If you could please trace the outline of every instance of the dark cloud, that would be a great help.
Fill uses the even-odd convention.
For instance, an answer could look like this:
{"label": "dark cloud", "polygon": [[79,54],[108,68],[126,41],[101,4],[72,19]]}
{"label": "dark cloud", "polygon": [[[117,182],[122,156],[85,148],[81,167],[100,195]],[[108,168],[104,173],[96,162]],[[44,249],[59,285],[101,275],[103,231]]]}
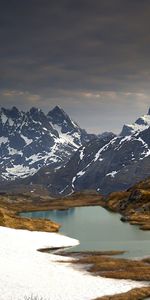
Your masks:
{"label": "dark cloud", "polygon": [[150,88],[150,61],[149,57],[150,49],[150,37],[149,33],[150,23],[150,2],[146,0],[59,0],[28,0],[24,1],[16,0],[1,0],[0,19],[0,78],[1,104],[8,106],[12,103],[25,108],[33,104],[46,108],[56,103],[65,107],[69,112],[86,126],[86,116],[82,117],[85,110],[88,116],[90,109],[97,118],[96,125],[92,125],[95,131],[101,121],[98,117],[98,112],[102,118],[102,108],[112,119],[112,127],[116,131],[123,120],[120,113],[120,118],[109,108],[113,104],[117,114],[124,107],[127,113],[136,115],[140,107],[142,113],[148,104]]}

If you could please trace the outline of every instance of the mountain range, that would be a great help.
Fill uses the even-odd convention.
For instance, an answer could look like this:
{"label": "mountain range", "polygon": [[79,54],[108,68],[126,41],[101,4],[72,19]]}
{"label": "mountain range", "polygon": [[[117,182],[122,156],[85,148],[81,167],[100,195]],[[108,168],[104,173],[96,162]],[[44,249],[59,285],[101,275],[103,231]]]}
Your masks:
{"label": "mountain range", "polygon": [[78,126],[60,107],[56,106],[47,115],[37,108],[31,108],[29,112],[21,112],[15,107],[9,110],[1,107],[0,116],[0,179],[1,187],[9,183],[9,187],[22,185],[27,186],[34,191],[33,186],[42,185],[52,196],[62,196],[67,195],[75,191],[94,189],[103,194],[107,194],[113,191],[125,189],[129,187],[133,184],[149,176],[150,172],[150,109],[146,115],[139,118],[132,124],[124,125],[121,133],[117,136],[110,132],[97,135],[89,134]]}
{"label": "mountain range", "polygon": [[55,169],[65,164],[76,150],[82,145],[95,137],[93,134],[87,134],[87,132],[79,127],[76,123],[72,121],[66,113],[60,108],[57,106],[46,115],[39,109],[33,107],[27,112],[20,111],[15,107],[9,109],[1,108],[0,113],[0,182],[11,181],[20,178],[24,178],[35,174],[38,170],[47,165]]}

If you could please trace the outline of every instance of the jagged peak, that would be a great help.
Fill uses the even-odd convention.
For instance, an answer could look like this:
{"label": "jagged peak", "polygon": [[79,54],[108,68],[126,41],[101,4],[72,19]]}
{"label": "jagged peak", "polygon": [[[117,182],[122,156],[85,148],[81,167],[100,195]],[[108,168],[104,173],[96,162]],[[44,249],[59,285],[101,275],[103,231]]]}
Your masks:
{"label": "jagged peak", "polygon": [[62,127],[62,131],[66,132],[66,127],[70,131],[78,129],[80,129],[80,128],[77,123],[75,123],[63,109],[59,106],[55,106],[47,115],[50,121],[53,125],[57,125]]}
{"label": "jagged peak", "polygon": [[56,111],[61,111],[62,113],[63,109],[58,105],[57,105],[51,110]]}
{"label": "jagged peak", "polygon": [[55,106],[52,110],[49,111],[47,115],[51,120],[53,123],[53,120],[59,119],[63,120],[66,119],[67,121],[71,121],[70,117],[69,117],[65,111],[59,106]]}
{"label": "jagged peak", "polygon": [[1,111],[0,109],[1,113],[2,113],[9,118],[13,118],[11,119],[16,118],[20,115],[20,112],[16,106],[13,106],[13,107],[9,109],[7,108],[1,107]]}
{"label": "jagged peak", "polygon": [[53,109],[48,112],[48,116],[59,116],[57,115],[61,116],[65,116],[63,117],[67,118],[65,117],[69,118],[69,117],[66,113],[60,106],[56,105]]}
{"label": "jagged peak", "polygon": [[148,127],[150,126],[150,107],[149,110],[147,114],[143,115],[137,119],[134,123],[130,124],[126,124],[124,125],[122,130],[120,134],[122,136],[126,136],[134,134],[137,132],[143,131],[144,130]]}

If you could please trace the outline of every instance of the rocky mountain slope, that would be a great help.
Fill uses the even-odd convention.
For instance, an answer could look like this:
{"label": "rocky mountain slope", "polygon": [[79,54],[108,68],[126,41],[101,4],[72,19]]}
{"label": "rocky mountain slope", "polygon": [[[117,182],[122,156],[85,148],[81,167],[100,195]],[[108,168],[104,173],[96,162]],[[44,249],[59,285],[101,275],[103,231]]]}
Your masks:
{"label": "rocky mountain slope", "polygon": [[141,181],[133,186],[129,189],[125,191],[119,192],[114,192],[108,195],[108,196],[103,203],[106,208],[113,211],[121,213],[123,215],[122,220],[123,221],[127,221],[131,223],[131,224],[140,225],[140,228],[144,230],[150,230],[150,177],[149,177],[142,181]]}
{"label": "rocky mountain slope", "polygon": [[[79,148],[66,164],[61,168],[56,170],[52,170],[49,166],[43,168],[33,176],[24,180],[25,185],[29,185],[32,181],[32,184],[42,184],[46,186],[51,195],[57,196],[61,196],[69,194],[73,192],[88,189],[96,189],[91,184],[94,179],[91,174],[89,179],[90,183],[88,181],[86,185],[81,186],[76,189],[75,183],[75,179],[82,177],[84,175],[84,171],[82,171],[85,165],[88,166],[93,158],[93,154],[106,145],[110,141],[116,136],[112,133],[108,134],[98,138],[96,138],[90,141],[83,146]],[[85,171],[86,173],[86,166]]]}
{"label": "rocky mountain slope", "polygon": [[[34,183],[39,183],[42,177],[50,193],[57,195],[63,195],[71,193],[74,191],[79,191],[89,189],[93,189],[98,191],[103,194],[107,194],[113,191],[125,189],[131,186],[135,183],[149,176],[150,174],[150,110],[148,114],[140,118],[134,123],[131,125],[125,125],[120,135],[116,136],[109,134],[100,138],[96,138],[86,143],[86,145],[81,146],[65,165],[64,167],[46,176],[45,175],[48,170],[40,170],[32,179]],[[128,127],[128,132],[124,133]],[[131,129],[129,133],[129,128]]]}
{"label": "rocky mountain slope", "polygon": [[1,183],[14,180],[20,178],[25,178],[34,174],[43,167],[47,165],[54,170],[64,165],[78,148],[86,142],[94,138],[95,136],[91,134],[87,134],[87,132],[79,127],[76,123],[72,121],[66,113],[60,108],[57,106],[46,115],[39,109],[33,107],[27,112],[20,111],[15,107],[9,109],[1,108],[0,113],[0,181]]}

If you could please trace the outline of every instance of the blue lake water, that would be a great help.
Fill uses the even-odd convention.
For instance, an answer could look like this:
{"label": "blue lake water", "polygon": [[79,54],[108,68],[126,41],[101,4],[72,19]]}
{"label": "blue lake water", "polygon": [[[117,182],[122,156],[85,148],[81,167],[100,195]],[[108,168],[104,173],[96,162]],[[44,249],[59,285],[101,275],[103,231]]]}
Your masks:
{"label": "blue lake water", "polygon": [[108,212],[108,211],[101,207],[87,207],[73,208],[66,210],[60,211],[58,210],[21,213],[22,216],[33,218],[43,218],[50,219],[62,225],[60,232],[66,235],[79,240],[80,245],[72,249],[76,251],[87,250],[124,250],[129,251],[123,256],[128,257],[141,257],[150,255],[150,232],[144,231],[139,230],[138,226],[134,226],[127,223],[122,223],[120,220],[120,215],[115,213]]}

